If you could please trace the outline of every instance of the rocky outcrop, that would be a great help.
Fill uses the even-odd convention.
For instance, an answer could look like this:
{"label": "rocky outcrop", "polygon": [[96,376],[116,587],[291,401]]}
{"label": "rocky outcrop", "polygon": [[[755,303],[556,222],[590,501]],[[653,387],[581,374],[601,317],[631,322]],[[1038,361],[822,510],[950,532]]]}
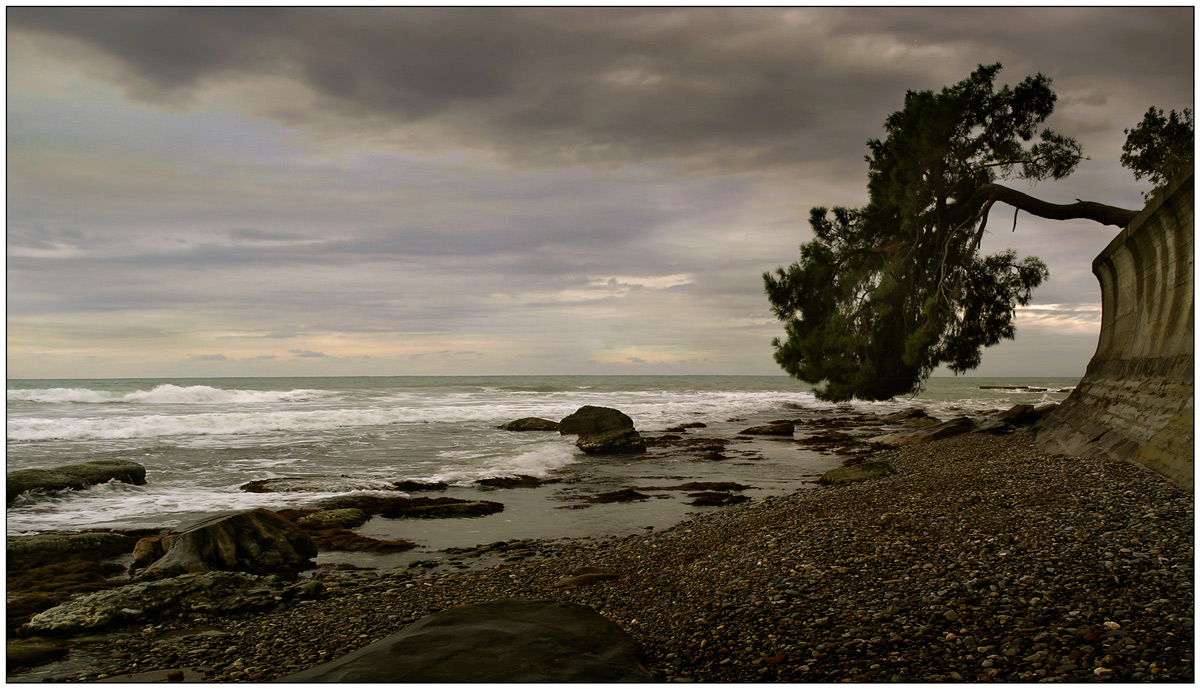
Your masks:
{"label": "rocky outcrop", "polygon": [[31,490],[54,491],[85,488],[110,481],[117,481],[135,485],[144,485],[146,481],[146,471],[144,466],[135,462],[124,460],[100,460],[84,463],[67,465],[46,469],[25,469],[8,472],[6,476],[6,491],[7,503],[11,504],[18,495]]}
{"label": "rocky outcrop", "polygon": [[1063,403],[1035,428],[1037,443],[1047,452],[1089,457],[1102,456],[1137,462],[1189,490],[1193,488],[1194,454],[1194,264],[1193,176],[1189,174],[1155,197],[1137,217],[1093,260],[1092,268],[1101,285],[1102,319],[1098,346],[1080,383]]}
{"label": "rocky outcrop", "polygon": [[135,567],[145,566],[140,578],[160,578],[215,570],[246,572],[256,574],[280,574],[293,575],[300,570],[312,567],[311,559],[317,555],[317,547],[309,535],[293,523],[268,510],[254,509],[221,514],[204,519],[178,532],[139,541],[135,556]]}
{"label": "rocky outcrop", "polygon": [[924,443],[951,437],[975,430],[975,422],[966,416],[952,419],[913,431],[905,431],[869,438],[867,442],[876,445],[892,447]]}
{"label": "rocky outcrop", "polygon": [[576,444],[584,453],[601,455],[606,454],[633,454],[645,451],[646,443],[634,426],[632,419],[618,410],[604,407],[589,406],[582,407],[559,423],[559,430],[562,435],[579,435]]}
{"label": "rocky outcrop", "polygon": [[504,510],[502,502],[467,500],[446,497],[436,498],[389,497],[369,495],[351,495],[325,499],[318,504],[326,509],[358,508],[371,515],[386,518],[446,518],[483,516]]}
{"label": "rocky outcrop", "polygon": [[500,426],[500,429],[509,431],[520,432],[547,432],[559,430],[559,423],[541,418],[533,417],[528,417],[519,419]]}
{"label": "rocky outcrop", "polygon": [[136,537],[114,532],[85,532],[75,534],[51,533],[15,536],[8,536],[6,540],[6,566],[9,571],[24,570],[76,559],[99,560],[117,557],[130,553],[137,541]]}
{"label": "rocky outcrop", "polygon": [[274,608],[283,601],[317,595],[322,587],[320,582],[311,581],[285,586],[277,578],[256,576],[238,572],[215,571],[203,573],[187,574],[165,580],[136,583],[72,600],[34,615],[23,631],[35,634],[63,634],[96,631],[110,626],[155,621],[189,612],[220,613]]}
{"label": "rocky outcrop", "polygon": [[651,676],[644,666],[640,648],[620,627],[585,605],[556,601],[507,599],[456,607],[425,617],[407,628],[345,656],[298,673],[278,678],[278,682],[297,683],[320,682],[423,682],[427,683],[508,682],[580,682],[597,683],[651,681]]}
{"label": "rocky outcrop", "polygon": [[242,491],[254,493],[309,492],[341,493],[356,491],[386,491],[399,490],[394,482],[374,479],[367,479],[339,476],[316,476],[314,477],[283,477],[251,481],[239,487]]}

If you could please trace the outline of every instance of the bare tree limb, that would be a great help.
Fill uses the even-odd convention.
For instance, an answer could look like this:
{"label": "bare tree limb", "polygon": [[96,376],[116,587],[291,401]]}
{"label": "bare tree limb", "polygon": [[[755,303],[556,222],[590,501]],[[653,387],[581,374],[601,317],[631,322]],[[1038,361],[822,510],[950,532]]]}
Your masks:
{"label": "bare tree limb", "polygon": [[983,206],[999,201],[1039,217],[1056,220],[1087,219],[1106,225],[1110,225],[1123,228],[1131,222],[1139,212],[1090,201],[1077,201],[1071,204],[1058,204],[1047,202],[1011,188],[992,183],[979,187],[966,204],[966,213],[973,213]]}

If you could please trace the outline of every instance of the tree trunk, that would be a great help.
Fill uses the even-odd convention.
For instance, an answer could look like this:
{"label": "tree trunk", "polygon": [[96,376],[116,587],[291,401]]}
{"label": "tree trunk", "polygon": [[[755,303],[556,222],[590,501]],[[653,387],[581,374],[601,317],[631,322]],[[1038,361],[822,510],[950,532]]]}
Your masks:
{"label": "tree trunk", "polygon": [[987,184],[980,187],[973,195],[967,205],[974,213],[990,200],[1002,202],[1040,217],[1056,220],[1086,219],[1123,228],[1131,222],[1138,212],[1095,202],[1081,201],[1071,204],[1058,204],[1046,202],[1019,191],[997,184]]}

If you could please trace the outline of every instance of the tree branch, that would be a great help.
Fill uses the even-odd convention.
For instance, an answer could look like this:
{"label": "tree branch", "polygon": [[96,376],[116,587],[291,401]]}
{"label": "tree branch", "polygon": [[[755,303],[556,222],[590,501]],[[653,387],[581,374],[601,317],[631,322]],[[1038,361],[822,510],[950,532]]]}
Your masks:
{"label": "tree branch", "polygon": [[1106,225],[1111,225],[1123,228],[1131,222],[1138,212],[1095,202],[1081,201],[1071,204],[1058,204],[1046,202],[1019,191],[997,184],[991,183],[979,187],[965,205],[967,213],[971,214],[984,205],[999,201],[1037,216],[1054,220],[1087,219]]}

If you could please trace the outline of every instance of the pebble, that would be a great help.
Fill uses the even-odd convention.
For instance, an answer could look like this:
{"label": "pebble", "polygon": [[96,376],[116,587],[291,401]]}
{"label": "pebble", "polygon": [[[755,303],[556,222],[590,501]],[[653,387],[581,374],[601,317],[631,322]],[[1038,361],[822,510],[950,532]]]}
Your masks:
{"label": "pebble", "polygon": [[[85,643],[97,666],[62,678],[76,681],[152,670],[199,669],[205,681],[266,681],[333,659],[390,634],[421,617],[460,604],[512,596],[582,602],[619,624],[644,647],[648,667],[663,681],[754,682],[1119,681],[1136,678],[1190,683],[1193,678],[1193,495],[1131,465],[1109,460],[1049,456],[1036,449],[1026,433],[1003,436],[970,435],[879,453],[898,473],[873,481],[803,490],[699,515],[674,527],[617,538],[508,542],[448,553],[464,562],[493,552],[515,560],[460,570],[437,561],[395,570],[361,571],[318,570],[312,577],[326,588],[320,598],[266,612],[202,616],[117,632]],[[602,567],[620,576],[585,586],[552,586],[582,567]],[[218,637],[195,635],[169,643],[158,640],[201,625],[228,633]]]}

